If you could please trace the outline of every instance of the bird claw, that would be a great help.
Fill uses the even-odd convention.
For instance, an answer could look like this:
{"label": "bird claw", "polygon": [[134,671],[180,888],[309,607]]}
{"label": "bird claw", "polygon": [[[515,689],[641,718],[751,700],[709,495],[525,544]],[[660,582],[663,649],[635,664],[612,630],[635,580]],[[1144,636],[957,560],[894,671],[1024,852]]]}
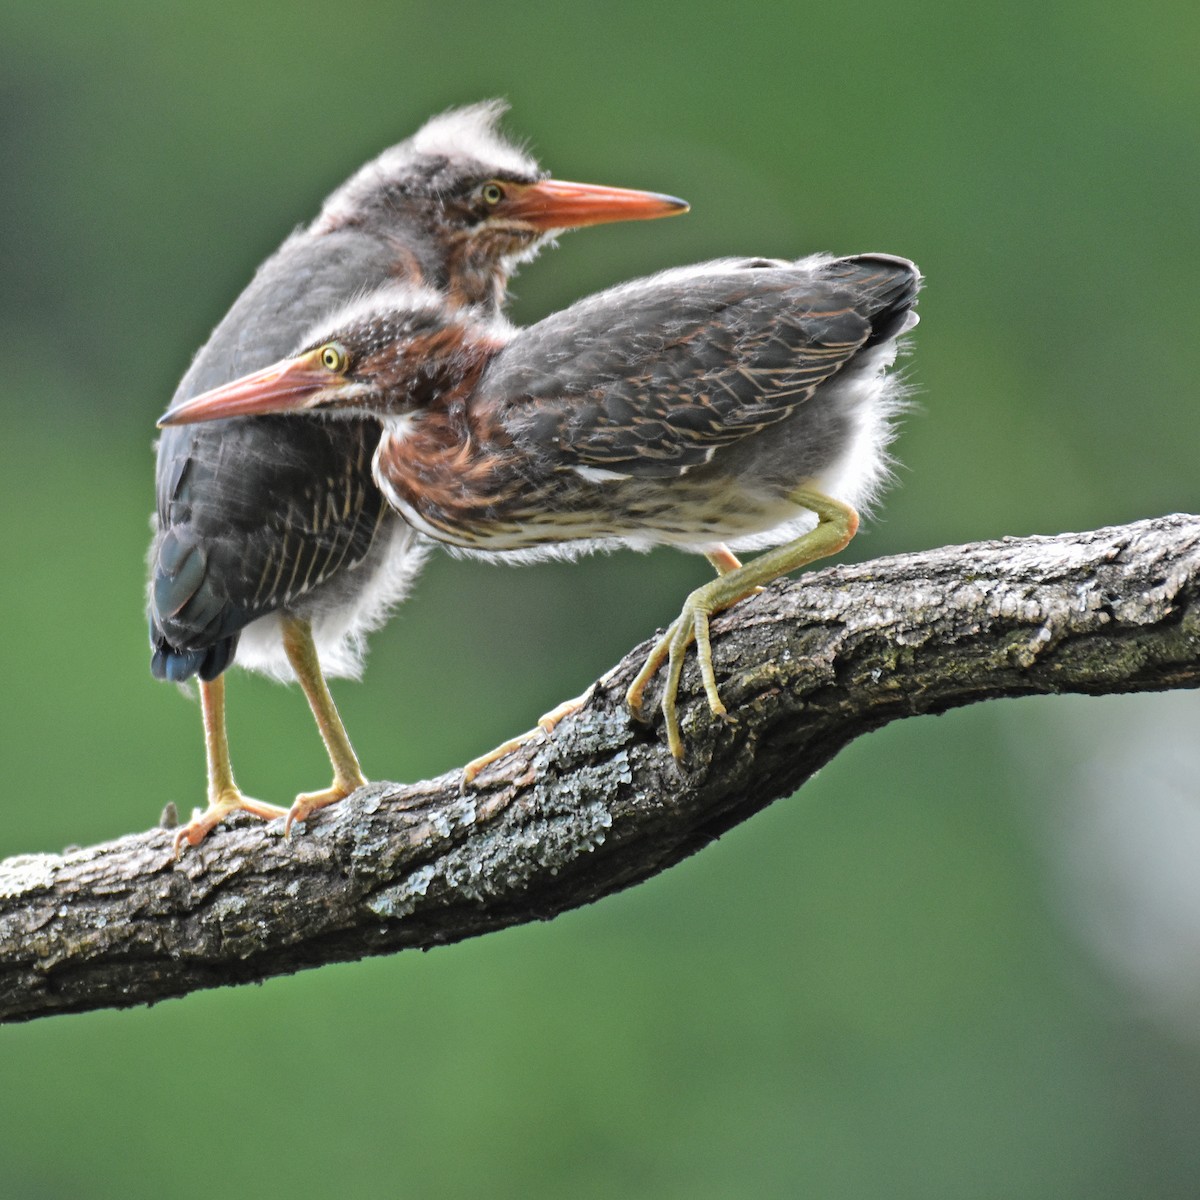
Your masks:
{"label": "bird claw", "polygon": [[476,779],[485,769],[511,752],[537,737],[548,734],[540,724],[500,744],[489,751],[473,759],[464,766],[460,783],[460,793],[464,794],[473,786]]}
{"label": "bird claw", "polygon": [[325,807],[341,801],[368,782],[360,776],[357,780],[337,780],[327,789],[298,795],[290,809],[285,812],[284,836],[290,838],[291,826],[296,822],[304,822],[316,812]]}
{"label": "bird claw", "polygon": [[679,615],[658,640],[626,694],[626,704],[635,720],[648,723],[650,718],[644,713],[644,692],[650,680],[666,661],[667,675],[660,702],[670,753],[678,761],[684,757],[684,747],[677,709],[677,695],[688,648],[694,641],[703,684],[710,710],[714,716],[728,718],[727,710],[719,695],[712,661],[709,622],[710,614],[715,610],[706,588],[699,588],[688,597]]}
{"label": "bird claw", "polygon": [[594,683],[580,695],[563,702],[539,718],[535,727],[501,744],[490,751],[472,760],[465,765],[460,783],[460,792],[465,793],[482,771],[496,761],[540,735],[549,737],[562,720],[580,710],[593,695]]}
{"label": "bird claw", "polygon": [[236,790],[227,790],[210,799],[208,807],[203,811],[194,808],[190,821],[176,831],[173,840],[173,858],[178,860],[183,844],[196,847],[233,812],[245,811],[265,821],[287,816],[287,810],[246,796]]}

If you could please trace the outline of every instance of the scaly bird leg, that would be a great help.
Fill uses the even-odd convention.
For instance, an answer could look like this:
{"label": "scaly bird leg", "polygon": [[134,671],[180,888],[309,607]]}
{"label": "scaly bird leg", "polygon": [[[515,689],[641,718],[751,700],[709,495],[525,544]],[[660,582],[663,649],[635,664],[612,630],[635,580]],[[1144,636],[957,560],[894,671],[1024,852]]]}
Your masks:
{"label": "scaly bird leg", "polygon": [[[483,769],[540,734],[550,735],[561,720],[579,710],[589,700],[595,684],[579,696],[564,702],[539,719],[536,727],[501,744],[485,754],[471,761],[464,767],[461,785],[464,790],[471,785]],[[706,553],[706,557],[720,577],[742,568],[740,560],[722,543]],[[599,681],[603,685],[607,676]],[[763,590],[755,587],[754,592]]]}
{"label": "scaly bird leg", "polygon": [[[676,708],[676,697],[688,646],[695,640],[697,657],[709,706],[715,716],[726,713],[716,685],[709,634],[709,617],[724,610],[783,575],[809,563],[837,553],[847,545],[857,531],[859,517],[852,507],[814,490],[801,489],[791,494],[790,499],[818,515],[818,526],[795,540],[763,553],[748,564],[730,570],[689,594],[680,614],[657,643],[626,694],[626,701],[636,719],[642,719],[643,696],[646,686],[665,660],[668,666],[661,703],[670,751],[678,759],[684,755]],[[721,566],[710,552],[709,558],[720,572]]]}
{"label": "scaly bird leg", "polygon": [[[724,576],[742,568],[743,563],[723,544],[719,544],[705,554],[705,556],[716,571],[719,576]],[[761,593],[765,589],[761,586],[753,588],[753,594]]]}
{"label": "scaly bird leg", "polygon": [[[626,700],[636,719],[644,720],[642,712],[642,696],[646,686],[657,670],[666,654],[670,633],[675,627],[674,623],[654,650],[658,657],[648,661],[627,693]],[[742,569],[743,564],[724,543],[720,543],[704,554],[720,578]],[[765,589],[761,586],[755,586],[749,594],[759,594]],[[719,711],[724,712],[723,704]]]}
{"label": "scaly bird leg", "polygon": [[742,568],[742,562],[723,544],[719,544],[705,554],[705,556],[719,576],[724,576]]}
{"label": "scaly bird leg", "polygon": [[287,816],[287,810],[244,796],[235,783],[230,762],[225,716],[225,683],[223,675],[210,682],[200,681],[200,695],[205,733],[208,786],[208,808],[202,813],[194,809],[191,820],[176,832],[173,844],[174,857],[178,858],[183,842],[195,847],[232,812],[242,809],[265,820]]}
{"label": "scaly bird leg", "polygon": [[322,791],[299,794],[286,817],[284,832],[288,836],[293,822],[306,820],[313,812],[343,799],[367,782],[323,676],[309,621],[293,616],[285,616],[282,620],[284,648],[290,663],[308,701],[333,767],[334,777],[331,787]]}

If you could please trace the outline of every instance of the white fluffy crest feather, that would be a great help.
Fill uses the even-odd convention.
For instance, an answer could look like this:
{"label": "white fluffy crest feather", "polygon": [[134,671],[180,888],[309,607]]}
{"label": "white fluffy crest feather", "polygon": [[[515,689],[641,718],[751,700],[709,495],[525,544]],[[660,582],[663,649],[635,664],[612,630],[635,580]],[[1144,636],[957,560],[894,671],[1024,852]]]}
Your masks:
{"label": "white fluffy crest feather", "polygon": [[462,160],[473,160],[504,172],[519,175],[539,173],[537,161],[519,145],[505,137],[498,129],[499,122],[508,109],[508,103],[500,99],[491,99],[467,106],[451,109],[428,120],[409,141],[392,149],[396,151],[408,146],[408,154]]}
{"label": "white fluffy crest feather", "polygon": [[540,175],[541,171],[535,159],[520,146],[503,135],[497,126],[508,108],[507,101],[492,99],[467,106],[451,109],[430,119],[411,137],[385,150],[361,168],[326,199],[317,221],[318,225],[338,224],[359,210],[364,200],[390,181],[405,177],[420,160],[444,159],[453,162],[478,164],[483,171],[519,177]]}

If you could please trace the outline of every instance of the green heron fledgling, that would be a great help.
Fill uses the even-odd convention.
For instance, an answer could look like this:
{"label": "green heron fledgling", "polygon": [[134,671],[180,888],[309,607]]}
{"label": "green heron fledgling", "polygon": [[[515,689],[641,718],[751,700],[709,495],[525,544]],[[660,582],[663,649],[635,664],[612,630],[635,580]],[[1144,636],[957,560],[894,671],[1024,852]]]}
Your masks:
{"label": "green heron fledgling", "polygon": [[[435,293],[399,288],[367,297],[318,327],[297,355],[170,411],[163,421],[184,422],[251,413],[322,412],[357,419],[370,415],[384,423],[373,473],[392,506],[420,532],[470,553],[537,558],[620,544],[643,550],[662,543],[708,554],[720,575],[692,593],[628,691],[628,705],[640,716],[644,688],[665,660],[669,665],[661,703],[671,753],[683,755],[675,699],[687,648],[694,640],[710,709],[722,715],[709,643],[708,618],[789,571],[843,549],[858,528],[857,508],[871,500],[888,476],[887,446],[903,392],[891,374],[899,336],[913,327],[920,272],[907,259],[872,254],[838,259],[819,255],[792,262],[758,259],[724,260],[672,271],[605,291],[521,331],[449,308]],[[772,547],[743,566],[728,548]]]}
{"label": "green heron fledgling", "polygon": [[[175,844],[196,844],[233,809],[293,821],[347,794],[365,781],[323,677],[358,673],[365,636],[403,595],[421,564],[424,552],[408,524],[395,518],[371,478],[371,458],[380,437],[376,421],[263,418],[164,431],[157,450],[157,529],[151,550],[149,604],[154,675],[175,682],[199,675],[208,763],[208,809],[178,831]],[[649,193],[550,180],[534,160],[496,132],[503,106],[494,102],[448,112],[366,165],[330,196],[313,224],[294,233],[262,266],[194,360],[172,400],[173,406],[273,361],[293,348],[309,328],[355,297],[396,281],[430,287],[450,310],[467,305],[494,314],[503,302],[509,274],[557,232],[579,226],[685,212],[685,202]],[[333,785],[325,791],[300,796],[290,811],[245,797],[234,782],[226,737],[223,673],[236,656],[238,664],[281,678],[297,677],[308,699],[334,768]]]}

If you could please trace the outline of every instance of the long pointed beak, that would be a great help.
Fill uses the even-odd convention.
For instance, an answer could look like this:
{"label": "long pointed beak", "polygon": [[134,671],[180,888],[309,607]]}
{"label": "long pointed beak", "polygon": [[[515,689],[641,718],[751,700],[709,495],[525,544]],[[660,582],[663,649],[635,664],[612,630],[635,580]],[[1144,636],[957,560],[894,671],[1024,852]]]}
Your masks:
{"label": "long pointed beak", "polygon": [[506,204],[506,215],[525,222],[541,233],[611,222],[650,219],[686,213],[691,206],[685,201],[671,196],[628,189],[547,179],[525,187]]}
{"label": "long pointed beak", "polygon": [[159,427],[299,410],[309,407],[314,397],[338,381],[338,377],[320,364],[320,351],[313,351],[298,357],[282,360],[268,367],[190,399],[167,411],[157,422]]}

